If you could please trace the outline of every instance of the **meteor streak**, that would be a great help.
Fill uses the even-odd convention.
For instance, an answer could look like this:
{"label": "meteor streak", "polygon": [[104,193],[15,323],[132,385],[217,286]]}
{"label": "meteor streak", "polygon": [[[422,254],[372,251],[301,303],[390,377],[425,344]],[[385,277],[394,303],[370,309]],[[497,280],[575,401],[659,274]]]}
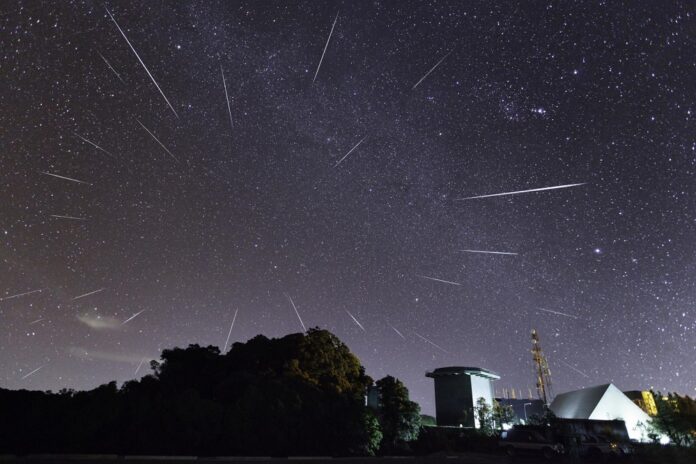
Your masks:
{"label": "meteor streak", "polygon": [[121,325],[124,325],[130,321],[134,319],[145,311],[147,310],[144,310],[146,309],[142,310],[125,320]]}
{"label": "meteor streak", "polygon": [[584,185],[588,183],[577,183],[573,184],[568,184],[556,186],[547,187],[532,189],[517,191],[492,194],[460,198],[457,200],[465,200],[485,198],[501,196],[513,195],[525,193],[544,191],[551,190],[559,189],[568,188]]}
{"label": "meteor streak", "polygon": [[233,131],[233,122],[231,110],[230,102],[227,89],[226,84],[225,78],[222,66],[220,67],[222,78],[225,94],[230,121],[230,126]]}
{"label": "meteor streak", "polygon": [[227,348],[231,334],[233,327],[235,323],[238,311],[238,309],[236,309],[234,314],[232,323],[231,324],[222,353],[224,354],[227,350]]}
{"label": "meteor streak", "polygon": [[319,62],[313,79],[313,83],[314,83],[316,79],[322,63],[326,52],[336,24],[338,17],[338,12],[332,25],[332,27],[330,33],[328,37],[322,54]]}
{"label": "meteor streak", "polygon": [[365,332],[365,328],[363,326],[350,312],[346,310],[347,313],[352,319],[360,328],[364,332]]}
{"label": "meteor streak", "polygon": [[475,250],[471,250],[466,249],[462,250],[458,250],[462,252],[475,253],[489,254],[504,255],[511,255],[515,256],[519,254],[518,253],[510,252],[503,252],[491,251]]}
{"label": "meteor streak", "polygon": [[151,80],[157,88],[160,93],[174,114],[179,119],[178,115],[164,93],[152,75],[123,31],[120,27],[111,13],[106,7],[105,9],[108,14],[129,46],[147,73]]}
{"label": "meteor streak", "polygon": [[428,77],[428,75],[432,73],[452,52],[453,51],[450,51],[443,56],[424,76],[412,87],[412,91],[413,90],[423,81]]}
{"label": "meteor streak", "polygon": [[438,349],[447,354],[449,354],[449,352],[440,346],[433,342],[427,338],[421,335],[414,331],[414,334],[424,341],[428,343]]}
{"label": "meteor streak", "polygon": [[582,375],[587,378],[589,378],[589,376],[587,374],[568,363],[562,360],[560,360],[560,362],[573,370],[578,373]]}
{"label": "meteor streak", "polygon": [[29,323],[29,325],[32,325],[37,323],[43,320],[44,320],[43,316],[42,318],[36,320]]}
{"label": "meteor streak", "polygon": [[115,156],[108,151],[101,147],[95,143],[76,133],[73,134],[85,142],[93,146],[97,149],[105,153],[109,156],[113,158],[115,158]]}
{"label": "meteor streak", "polygon": [[137,367],[134,373],[134,375],[138,375],[137,374],[145,360],[146,360],[146,357],[143,357]]}
{"label": "meteor streak", "polygon": [[121,82],[125,84],[125,82],[121,77],[117,71],[116,73],[116,71],[102,54],[98,52],[99,56],[100,56],[107,66],[117,77]]}
{"label": "meteor streak", "polygon": [[61,179],[70,181],[83,184],[92,185],[92,184],[87,182],[68,177],[63,176],[47,172],[42,171],[38,171],[42,174],[54,177]]}
{"label": "meteor streak", "polygon": [[41,366],[28,373],[21,378],[23,380],[34,374],[40,370],[44,367],[46,366],[44,365]]}
{"label": "meteor streak", "polygon": [[77,220],[81,221],[85,221],[87,219],[83,218],[70,216],[62,215],[49,215],[52,217],[62,219]]}
{"label": "meteor streak", "polygon": [[421,278],[452,285],[460,286],[463,284],[455,282],[432,277],[421,275],[416,274],[416,276]]}
{"label": "meteor streak", "polygon": [[106,289],[104,288],[100,288],[100,289],[83,294],[72,298],[72,301],[98,293]]}
{"label": "meteor streak", "polygon": [[404,335],[397,329],[393,326],[389,325],[401,338],[405,340],[406,339]]}
{"label": "meteor streak", "polygon": [[557,315],[561,315],[567,317],[575,319],[578,319],[578,317],[574,315],[569,314],[562,312],[551,310],[539,307],[538,310]]}
{"label": "meteor streak", "polygon": [[43,289],[37,289],[39,290],[34,290],[22,293],[0,298],[0,301],[3,301],[20,297],[43,291]]}
{"label": "meteor streak", "polygon": [[146,131],[171,157],[175,159],[175,161],[179,162],[178,158],[170,152],[167,148],[150,130],[137,119],[136,120],[141,126]]}
{"label": "meteor streak", "polygon": [[291,304],[296,314],[303,329],[303,332],[306,332],[307,330],[303,322],[295,304],[291,297],[286,293],[285,295]]}
{"label": "meteor streak", "polygon": [[356,149],[357,149],[360,144],[365,140],[367,136],[365,136],[338,161],[334,166],[334,168],[336,167],[342,162]]}

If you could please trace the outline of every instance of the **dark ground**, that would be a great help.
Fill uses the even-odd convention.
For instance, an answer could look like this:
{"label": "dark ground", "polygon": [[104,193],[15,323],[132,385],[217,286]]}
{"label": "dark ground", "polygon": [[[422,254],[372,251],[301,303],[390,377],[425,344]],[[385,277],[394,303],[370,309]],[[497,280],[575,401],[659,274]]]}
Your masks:
{"label": "dark ground", "polygon": [[[358,464],[365,463],[375,464],[382,463],[432,463],[449,462],[465,464],[493,464],[510,462],[505,456],[485,454],[470,454],[463,455],[436,455],[424,457],[337,458],[323,457],[301,457],[279,458],[255,457],[193,457],[177,456],[173,457],[161,456],[137,457],[139,456],[89,455],[52,455],[48,456],[42,455],[21,457],[7,456],[0,456],[0,462],[7,463],[56,464],[94,464],[107,462],[125,462],[132,464],[186,463],[190,462],[211,463],[221,462],[228,463],[301,463],[306,462],[314,464],[333,463]],[[535,460],[526,459],[519,462],[535,462]]]}
{"label": "dark ground", "polygon": [[[24,456],[0,455],[0,464],[24,463],[29,464],[88,464],[117,463],[142,464],[189,463],[193,462],[206,463],[238,463],[279,464],[283,463],[340,464],[399,464],[434,464],[438,463],[467,464],[529,464],[543,462],[562,464],[570,464],[571,460],[565,459],[546,461],[540,456],[523,456],[512,459],[501,454],[468,453],[458,454],[439,453],[427,456],[402,456],[339,458],[325,457],[294,457],[282,458],[260,457],[206,457],[184,456],[127,456],[105,455],[30,455]],[[602,462],[610,463],[651,464],[685,464],[695,462],[691,450],[664,450],[659,453],[642,453],[626,460],[606,460]],[[586,459],[580,463],[590,463]]]}

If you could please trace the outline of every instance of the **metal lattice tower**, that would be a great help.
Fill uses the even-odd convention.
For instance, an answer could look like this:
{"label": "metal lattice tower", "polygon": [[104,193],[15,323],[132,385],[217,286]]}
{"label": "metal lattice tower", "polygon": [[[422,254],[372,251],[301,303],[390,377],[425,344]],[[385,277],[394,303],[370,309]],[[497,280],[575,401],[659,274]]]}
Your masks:
{"label": "metal lattice tower", "polygon": [[534,328],[531,333],[532,341],[532,351],[536,380],[537,396],[547,405],[552,398],[551,384],[552,386],[551,375],[547,360],[542,351],[539,341],[539,336]]}

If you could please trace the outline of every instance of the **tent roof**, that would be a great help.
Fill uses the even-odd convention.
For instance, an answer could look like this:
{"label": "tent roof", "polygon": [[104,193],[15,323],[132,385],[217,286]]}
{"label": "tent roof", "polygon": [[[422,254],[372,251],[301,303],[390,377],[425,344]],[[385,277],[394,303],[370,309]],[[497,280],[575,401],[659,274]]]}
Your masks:
{"label": "tent roof", "polygon": [[589,419],[598,404],[609,388],[613,384],[606,384],[569,392],[557,395],[549,407],[557,417],[568,418]]}

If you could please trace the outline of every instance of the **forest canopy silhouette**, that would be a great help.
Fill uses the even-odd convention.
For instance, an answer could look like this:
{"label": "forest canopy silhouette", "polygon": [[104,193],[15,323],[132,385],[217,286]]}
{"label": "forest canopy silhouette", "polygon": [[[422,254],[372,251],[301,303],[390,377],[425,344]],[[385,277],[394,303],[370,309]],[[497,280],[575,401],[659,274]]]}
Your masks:
{"label": "forest canopy silhouette", "polygon": [[377,419],[364,403],[365,390],[372,382],[357,358],[336,336],[327,331],[314,328],[303,334],[291,334],[274,340],[260,335],[244,343],[235,343],[227,353],[221,354],[218,347],[193,345],[162,351],[161,360],[151,362],[153,373],[142,378],[124,383],[120,389],[114,381],[83,393],[64,389],[57,393],[24,390],[14,391],[0,389],[0,453],[86,453],[220,455],[371,455],[378,449],[382,436]]}

